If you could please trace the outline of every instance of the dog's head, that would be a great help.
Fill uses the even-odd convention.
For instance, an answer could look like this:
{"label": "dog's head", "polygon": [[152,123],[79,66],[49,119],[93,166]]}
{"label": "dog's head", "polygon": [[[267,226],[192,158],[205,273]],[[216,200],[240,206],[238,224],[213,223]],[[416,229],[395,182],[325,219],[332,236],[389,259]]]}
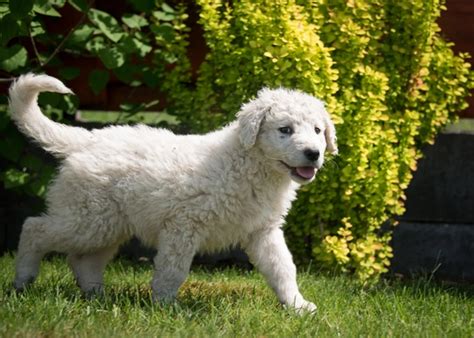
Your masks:
{"label": "dog's head", "polygon": [[298,91],[279,88],[281,89],[263,89],[258,92],[257,98],[243,105],[241,109],[237,115],[241,142],[244,148],[249,149],[253,147],[258,147],[272,166],[280,172],[289,174],[294,181],[303,184],[311,182],[314,178],[316,171],[323,166],[325,150],[332,154],[337,154],[336,135],[334,126],[322,102],[310,95]]}

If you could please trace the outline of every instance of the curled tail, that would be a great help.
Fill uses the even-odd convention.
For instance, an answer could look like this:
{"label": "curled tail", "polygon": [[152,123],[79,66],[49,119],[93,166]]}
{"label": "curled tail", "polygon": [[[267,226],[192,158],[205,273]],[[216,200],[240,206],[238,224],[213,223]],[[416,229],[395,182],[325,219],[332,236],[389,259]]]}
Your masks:
{"label": "curled tail", "polygon": [[70,94],[73,92],[57,79],[46,75],[36,75],[31,73],[19,77],[11,86],[9,90],[9,104],[12,118],[22,132],[36,140],[44,149],[60,157],[65,157],[66,155],[81,149],[89,144],[93,141],[93,134],[84,128],[68,126],[54,122],[43,115],[38,105],[37,101],[39,93],[45,91],[66,94]]}

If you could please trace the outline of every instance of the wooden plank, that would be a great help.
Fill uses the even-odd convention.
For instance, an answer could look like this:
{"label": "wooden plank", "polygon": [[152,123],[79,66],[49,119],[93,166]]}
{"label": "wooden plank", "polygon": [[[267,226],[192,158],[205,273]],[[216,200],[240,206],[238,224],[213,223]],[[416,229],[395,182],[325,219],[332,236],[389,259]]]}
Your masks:
{"label": "wooden plank", "polygon": [[[438,22],[441,28],[441,34],[449,41],[454,42],[454,51],[458,53],[461,52],[468,52],[471,56],[470,63],[473,64],[474,48],[474,0],[447,0],[447,11],[443,12]],[[468,100],[469,108],[464,111],[459,113],[460,117],[474,118],[474,90],[471,91],[471,96]]]}

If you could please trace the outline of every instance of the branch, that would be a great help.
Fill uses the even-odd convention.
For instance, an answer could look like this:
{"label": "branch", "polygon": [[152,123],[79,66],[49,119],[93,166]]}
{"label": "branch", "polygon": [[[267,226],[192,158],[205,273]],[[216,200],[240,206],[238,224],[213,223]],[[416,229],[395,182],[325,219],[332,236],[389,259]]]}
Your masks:
{"label": "branch", "polygon": [[68,33],[58,45],[49,57],[41,64],[41,62],[40,61],[40,65],[41,66],[34,70],[38,70],[46,65],[59,53],[66,42],[74,32],[85,20],[89,11],[93,4],[94,4],[95,0],[90,0],[87,5],[87,7],[79,21],[75,24],[75,25]]}
{"label": "branch", "polygon": [[29,27],[28,26],[28,30],[31,43],[33,47],[33,48],[36,58],[38,61],[40,67],[43,67],[43,62],[42,64],[41,58],[39,53],[34,39],[31,32],[31,28]]}

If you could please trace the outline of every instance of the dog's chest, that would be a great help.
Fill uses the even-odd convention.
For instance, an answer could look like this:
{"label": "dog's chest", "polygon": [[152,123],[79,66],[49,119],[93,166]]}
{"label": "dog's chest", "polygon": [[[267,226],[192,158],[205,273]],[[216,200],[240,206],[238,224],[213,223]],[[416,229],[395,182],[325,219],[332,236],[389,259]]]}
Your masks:
{"label": "dog's chest", "polygon": [[281,225],[290,207],[295,195],[294,190],[288,189],[276,189],[276,187],[268,188],[268,186],[248,186],[250,187],[240,186],[239,193],[234,195],[220,196],[215,196],[213,202],[214,206],[208,210],[214,210],[209,214],[209,218],[202,223],[205,236],[202,247],[202,251],[214,251],[236,245],[244,241],[253,232],[266,227],[277,227]]}

